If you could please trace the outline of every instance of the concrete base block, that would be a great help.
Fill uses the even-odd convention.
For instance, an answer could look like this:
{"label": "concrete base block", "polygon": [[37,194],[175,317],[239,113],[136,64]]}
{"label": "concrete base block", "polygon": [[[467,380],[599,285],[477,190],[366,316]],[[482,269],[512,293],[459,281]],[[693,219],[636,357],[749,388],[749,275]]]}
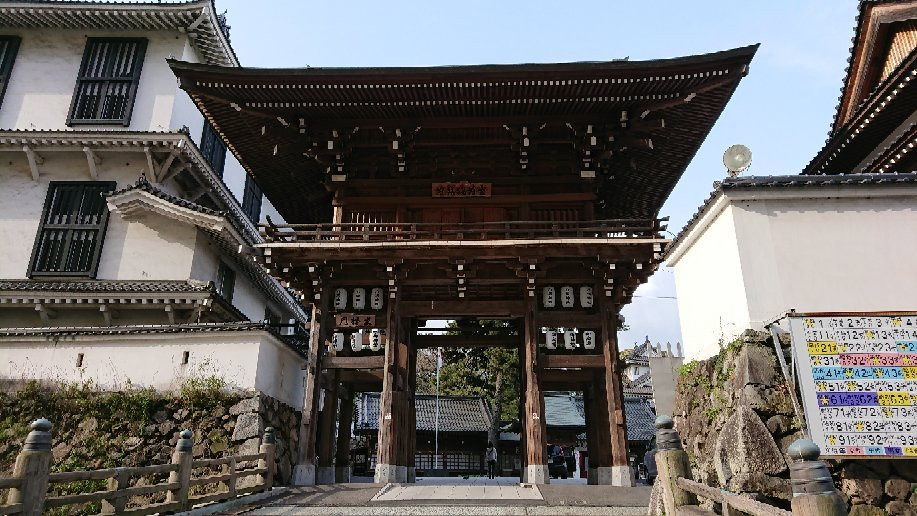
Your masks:
{"label": "concrete base block", "polygon": [[[399,466],[388,464],[377,464],[375,468],[374,481],[376,483],[382,484],[395,483],[399,483],[404,481],[403,477],[398,477],[398,472]],[[401,466],[401,467],[403,472],[405,467]]]}
{"label": "concrete base block", "polygon": [[409,467],[411,466],[407,467],[407,473],[406,482],[409,483],[415,483],[416,481],[416,468],[414,467]]}
{"label": "concrete base block", "polygon": [[407,466],[402,466],[398,465],[400,466],[396,466],[396,474],[397,482],[402,483],[407,483],[407,473],[408,469]]}
{"label": "concrete base block", "polygon": [[610,467],[598,467],[596,473],[596,480],[599,485],[606,485],[630,487],[635,486],[635,480],[633,474],[633,470],[628,466],[614,466]]}
{"label": "concrete base block", "polygon": [[550,484],[550,479],[549,471],[547,465],[528,465],[526,468],[526,482],[533,484]]}
{"label": "concrete base block", "polygon": [[335,483],[347,483],[351,482],[352,471],[351,466],[339,466],[335,468]]}
{"label": "concrete base block", "polygon": [[587,468],[587,485],[598,485],[598,474],[595,468]]}
{"label": "concrete base block", "polygon": [[315,464],[297,464],[294,468],[291,481],[291,485],[298,486],[315,485]]}
{"label": "concrete base block", "polygon": [[332,466],[318,466],[316,474],[316,484],[331,484],[335,483],[335,468]]}

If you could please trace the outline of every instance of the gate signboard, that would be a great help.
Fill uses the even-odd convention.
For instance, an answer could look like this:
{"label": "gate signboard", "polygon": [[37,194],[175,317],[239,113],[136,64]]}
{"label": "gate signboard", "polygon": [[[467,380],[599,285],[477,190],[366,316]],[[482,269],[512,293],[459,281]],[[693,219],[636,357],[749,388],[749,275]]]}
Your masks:
{"label": "gate signboard", "polygon": [[917,457],[917,313],[903,314],[792,314],[788,316],[796,369],[811,438],[821,449],[824,456]]}

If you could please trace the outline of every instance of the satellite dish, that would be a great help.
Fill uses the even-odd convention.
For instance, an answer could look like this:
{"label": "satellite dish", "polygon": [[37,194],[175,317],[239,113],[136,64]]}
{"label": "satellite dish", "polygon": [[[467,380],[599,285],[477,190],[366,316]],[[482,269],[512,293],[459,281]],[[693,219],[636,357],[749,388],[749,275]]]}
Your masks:
{"label": "satellite dish", "polygon": [[749,148],[740,144],[735,144],[726,149],[723,156],[723,162],[727,169],[729,177],[734,177],[749,167],[752,159],[752,154]]}

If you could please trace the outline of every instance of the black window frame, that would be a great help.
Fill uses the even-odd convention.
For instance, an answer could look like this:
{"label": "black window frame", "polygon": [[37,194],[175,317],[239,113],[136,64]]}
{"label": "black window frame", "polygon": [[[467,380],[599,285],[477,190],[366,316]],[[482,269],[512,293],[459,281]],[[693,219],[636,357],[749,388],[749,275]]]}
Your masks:
{"label": "black window frame", "polygon": [[[28,273],[28,277],[82,277],[95,278],[97,273],[109,218],[109,212],[105,198],[101,198],[99,218],[97,224],[88,224],[70,223],[62,224],[49,222],[52,208],[57,198],[56,189],[61,188],[86,187],[102,187],[99,192],[100,198],[104,192],[115,191],[116,183],[112,181],[50,181],[47,191],[41,218],[33,246]],[[41,264],[44,235],[46,231],[63,231],[65,236],[60,239],[65,241],[64,246],[57,261],[58,266],[65,264],[71,259],[70,253],[73,236],[77,231],[96,231],[95,246],[92,250],[89,265],[86,270],[51,270],[44,266],[41,270],[37,270]],[[81,194],[80,199],[84,199],[85,194]]]}
{"label": "black window frame", "polygon": [[[136,98],[148,41],[146,38],[124,38],[88,37],[85,44],[83,54],[72,98],[67,121],[67,126],[80,125],[116,125],[129,126]],[[92,44],[134,43],[138,45],[135,53],[131,76],[128,78],[109,75],[114,62],[113,53],[109,51],[106,55],[102,76],[91,76],[87,75],[90,59]],[[123,114],[122,118],[97,118],[105,109],[105,94],[114,83],[121,83],[128,84]],[[98,103],[94,110],[97,117],[93,118],[76,118],[82,97],[80,92],[84,84],[101,83]]]}
{"label": "black window frame", "polygon": [[20,36],[0,35],[0,42],[7,42],[6,50],[0,58],[0,107],[2,104],[16,58],[21,41]]}
{"label": "black window frame", "polygon": [[242,204],[242,210],[253,224],[258,224],[260,217],[263,201],[263,192],[251,176],[252,175],[246,174]]}
{"label": "black window frame", "polygon": [[[232,303],[236,278],[235,271],[225,262],[220,259],[218,267],[215,287],[216,293],[229,303]],[[228,283],[228,288],[227,285],[227,279]]]}
{"label": "black window frame", "polygon": [[200,150],[205,159],[210,165],[211,169],[222,179],[224,173],[227,147],[220,136],[209,122],[205,120],[200,142]]}

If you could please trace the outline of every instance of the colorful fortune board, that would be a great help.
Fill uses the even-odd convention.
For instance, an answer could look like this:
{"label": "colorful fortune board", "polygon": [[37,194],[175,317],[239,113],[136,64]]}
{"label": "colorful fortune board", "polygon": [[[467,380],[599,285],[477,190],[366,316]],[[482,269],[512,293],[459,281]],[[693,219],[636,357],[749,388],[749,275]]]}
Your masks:
{"label": "colorful fortune board", "polygon": [[917,314],[901,315],[802,315],[790,314],[789,321],[797,373],[811,439],[821,448],[823,456],[917,457]]}

